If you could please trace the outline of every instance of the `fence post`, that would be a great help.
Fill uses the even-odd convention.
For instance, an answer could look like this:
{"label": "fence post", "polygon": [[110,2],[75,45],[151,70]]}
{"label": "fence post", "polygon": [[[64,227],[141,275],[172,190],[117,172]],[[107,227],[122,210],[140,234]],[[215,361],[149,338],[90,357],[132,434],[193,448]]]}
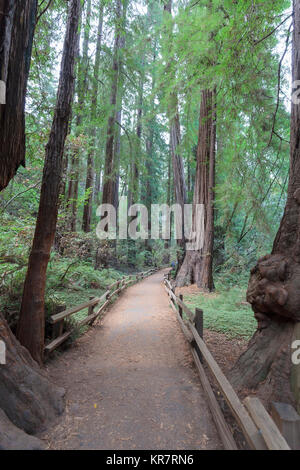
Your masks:
{"label": "fence post", "polygon": [[[174,295],[175,295],[175,287],[172,286],[171,290]],[[175,307],[175,302],[174,297],[171,296],[171,300],[173,303]]]}
{"label": "fence post", "polygon": [[273,419],[279,430],[288,443],[292,450],[300,450],[300,416],[293,407],[293,406],[289,404],[272,402],[271,405],[271,415]]}
{"label": "fence post", "polygon": [[[92,313],[93,315],[93,312],[95,305],[91,305],[93,306],[89,306],[88,309],[88,315],[89,317]],[[90,300],[93,300],[94,297],[90,297]]]}
{"label": "fence post", "polygon": [[[52,330],[52,338],[53,340],[59,337],[63,334],[64,323],[64,319],[61,320],[61,321],[53,325]],[[65,304],[64,306],[60,306],[55,312],[55,313],[59,313],[64,311],[66,308]]]}
{"label": "fence post", "polygon": [[[181,306],[179,304],[178,308],[179,306],[179,314],[182,319],[183,316],[183,311]],[[183,296],[181,293],[179,296],[179,298],[183,303]]]}
{"label": "fence post", "polygon": [[[196,308],[195,311],[195,327],[202,340],[203,338],[203,310]],[[200,351],[198,346],[196,345],[195,349],[196,349],[198,355],[202,363],[202,355]]]}
{"label": "fence post", "polygon": [[53,325],[52,336],[52,338],[53,340],[60,337],[63,333],[64,323],[64,319],[59,322]]}

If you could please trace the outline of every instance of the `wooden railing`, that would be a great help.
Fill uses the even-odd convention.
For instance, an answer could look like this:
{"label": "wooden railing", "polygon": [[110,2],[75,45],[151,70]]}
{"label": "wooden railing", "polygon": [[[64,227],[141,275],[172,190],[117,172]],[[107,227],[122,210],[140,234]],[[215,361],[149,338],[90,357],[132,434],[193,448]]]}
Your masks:
{"label": "wooden railing", "polygon": [[[108,287],[106,292],[100,297],[95,297],[84,303],[53,315],[50,317],[50,321],[53,326],[52,335],[52,341],[45,346],[44,350],[45,354],[45,358],[67,340],[71,336],[74,331],[83,326],[88,325],[92,325],[97,318],[102,314],[111,302],[114,297],[120,293],[130,285],[143,279],[152,274],[158,269],[153,268],[147,271],[119,279]],[[72,329],[64,332],[65,320],[74,314],[84,309],[88,309],[87,317],[81,321],[76,323]]]}
{"label": "wooden railing", "polygon": [[223,373],[207,347],[203,339],[203,311],[197,308],[194,313],[184,304],[182,294],[178,297],[169,279],[169,275],[165,275],[164,281],[165,289],[171,301],[171,306],[175,312],[184,334],[190,345],[193,358],[199,374],[200,380],[207,397],[209,406],[217,429],[224,446],[225,450],[237,450],[237,446],[218,403],[202,364],[204,360],[207,366],[215,380],[224,398],[251,448],[257,450],[290,450],[289,446],[273,420],[264,407],[261,401],[256,397],[247,397],[243,404],[240,400],[235,391]]}

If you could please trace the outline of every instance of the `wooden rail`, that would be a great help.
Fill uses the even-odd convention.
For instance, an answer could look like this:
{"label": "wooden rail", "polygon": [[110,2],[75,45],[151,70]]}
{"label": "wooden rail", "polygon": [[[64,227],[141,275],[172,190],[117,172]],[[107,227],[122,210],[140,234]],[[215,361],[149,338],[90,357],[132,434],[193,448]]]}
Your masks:
{"label": "wooden rail", "polygon": [[[58,313],[50,317],[50,322],[53,326],[52,341],[45,346],[44,350],[46,358],[52,352],[67,340],[76,329],[85,325],[92,325],[95,320],[102,314],[111,302],[114,297],[119,294],[130,285],[143,279],[152,274],[158,269],[153,268],[148,271],[128,276],[118,280],[109,286],[107,291],[100,297],[93,298],[86,302]],[[88,313],[86,318],[76,324],[71,330],[64,332],[65,320],[74,314],[87,308],[88,308]],[[94,311],[96,306],[99,307],[96,312]]]}
{"label": "wooden rail", "polygon": [[[230,450],[236,450],[237,447],[213,392],[201,362],[205,361],[221,392],[244,435],[250,447],[255,450],[286,450],[290,449],[287,443],[269,414],[268,414],[263,405],[257,398],[249,397],[245,400],[245,405],[241,402],[233,388],[208,349],[203,339],[203,310],[196,309],[195,314],[183,303],[183,296],[176,296],[175,291],[170,282],[167,275],[165,275],[164,284],[171,301],[171,306],[176,313],[178,319],[182,329],[190,345],[193,358],[197,369],[199,373],[200,380],[208,399],[208,403],[216,426],[218,430],[225,449]],[[186,315],[188,319],[183,319],[183,311]]]}

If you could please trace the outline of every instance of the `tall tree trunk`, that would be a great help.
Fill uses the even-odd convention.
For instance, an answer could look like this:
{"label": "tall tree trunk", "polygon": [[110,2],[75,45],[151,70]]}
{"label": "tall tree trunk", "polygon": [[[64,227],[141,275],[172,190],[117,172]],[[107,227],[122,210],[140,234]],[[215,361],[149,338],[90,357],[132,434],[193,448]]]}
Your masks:
{"label": "tall tree trunk", "polygon": [[[171,208],[171,192],[172,180],[171,159],[171,155],[169,155],[168,162],[168,174],[167,195],[167,203]],[[164,255],[163,263],[166,264],[170,264],[170,256],[169,252],[166,251]],[[165,240],[164,245],[164,249],[167,250],[171,247],[171,239],[169,240]],[[172,230],[172,212],[170,215],[170,226]]]}
{"label": "tall tree trunk", "polygon": [[[88,81],[88,56],[90,33],[91,5],[91,0],[87,0],[85,24],[84,25],[84,36],[82,48],[82,56],[80,58],[79,47],[78,45],[78,55],[79,59],[78,64],[77,92],[78,100],[76,118],[76,130],[75,134],[78,138],[81,133],[81,128],[83,120],[83,111],[85,104],[87,83]],[[73,158],[73,177],[71,185],[71,191],[72,197],[71,201],[70,228],[71,232],[76,232],[77,228],[77,212],[80,170],[80,148],[76,147]],[[82,24],[82,18],[80,18],[81,22]]]}
{"label": "tall tree trunk", "polygon": [[[25,166],[25,121],[24,117],[25,101],[25,96],[31,56],[32,44],[36,18],[37,4],[37,0],[0,0],[0,85],[1,89],[0,110],[0,191],[6,187],[15,174],[20,165]],[[13,140],[9,137],[13,135]],[[4,100],[6,104],[2,104]]]}
{"label": "tall tree trunk", "polygon": [[216,120],[215,103],[215,92],[208,90],[204,90],[201,94],[201,100],[199,126],[199,132],[197,152],[197,164],[193,204],[193,220],[192,224],[194,232],[199,232],[196,205],[203,205],[204,209],[204,222],[203,245],[202,249],[187,250],[184,261],[176,278],[176,286],[182,286],[196,282],[199,288],[211,291],[213,287],[212,265],[213,257],[214,229],[214,195],[215,173]]}
{"label": "tall tree trunk", "polygon": [[[116,166],[115,155],[116,120],[117,112],[117,104],[119,91],[120,75],[121,59],[120,55],[123,42],[125,40],[122,34],[126,20],[127,8],[127,1],[115,0],[115,13],[114,17],[115,27],[115,32],[113,56],[112,69],[112,76],[110,102],[111,107],[108,120],[106,141],[105,158],[103,176],[102,204],[110,204],[116,207],[116,191],[118,176],[118,170]],[[96,254],[95,267],[97,270],[101,264],[101,252],[102,246],[99,246]],[[114,239],[110,245],[116,247],[116,242]],[[104,230],[108,231],[107,225]]]}
{"label": "tall tree trunk", "polygon": [[[138,96],[137,123],[136,127],[137,145],[134,159],[132,163],[132,204],[138,203],[139,181],[139,170],[138,161],[140,161],[141,147],[142,127],[143,105],[144,81],[144,73],[143,68],[140,73],[139,86]],[[142,63],[142,69],[144,66],[144,57]]]}
{"label": "tall tree trunk", "polygon": [[[116,133],[114,145],[114,158],[116,175],[115,176],[115,189],[114,206],[117,210],[119,203],[119,196],[120,174],[120,164],[121,142],[121,129],[119,125],[116,130]],[[122,120],[122,95],[121,98],[120,108],[121,107],[117,112],[116,115],[116,122],[120,124],[121,126]]]}
{"label": "tall tree trunk", "polygon": [[29,351],[34,359],[41,364],[43,359],[45,323],[44,312],[44,299],[47,268],[56,228],[64,146],[67,133],[72,104],[74,84],[75,60],[79,39],[78,28],[80,12],[80,0],[71,0],[69,8],[68,19],[62,59],[56,106],[49,138],[46,150],[40,200],[39,208],[32,248],[29,259],[28,268],[25,281],[17,334],[19,340]]}
{"label": "tall tree trunk", "polygon": [[[187,201],[187,195],[184,171],[184,167],[182,158],[178,151],[179,146],[181,142],[180,121],[178,109],[178,97],[176,91],[171,91],[169,99],[169,106],[168,113],[170,129],[170,149],[172,158],[172,162],[174,179],[175,201],[182,209],[182,222],[181,227],[178,227],[182,234],[181,238],[178,239],[177,242],[179,249],[177,258],[178,262],[178,269],[180,268],[183,262],[185,254],[184,220],[184,206]],[[171,15],[172,15],[172,0],[168,0],[164,7],[164,11]],[[165,40],[172,41],[172,31],[170,31]],[[171,62],[168,63],[167,69],[171,69]]]}
{"label": "tall tree trunk", "polygon": [[122,14],[122,4],[121,0],[116,0],[115,25],[116,23],[115,31],[115,35],[112,70],[113,72],[111,88],[111,96],[110,100],[111,108],[107,129],[106,152],[105,158],[104,177],[102,201],[102,204],[114,204],[115,196],[115,175],[114,148],[115,128],[116,110],[118,90],[119,71],[120,63],[119,57],[120,53],[121,31],[122,29],[120,25]]}
{"label": "tall tree trunk", "polygon": [[[258,328],[250,342],[247,351],[239,358],[231,374],[231,378],[235,386],[241,389],[245,388],[254,389],[260,394],[265,401],[278,400],[282,402],[292,400],[292,389],[300,410],[300,366],[293,365],[291,359],[292,354],[291,347],[295,327],[300,321],[300,175],[300,105],[292,103],[291,122],[290,155],[290,172],[286,208],[273,247],[272,253],[259,260],[256,266],[252,269],[247,294],[247,300],[251,303],[254,315],[258,322]],[[292,78],[293,82],[300,80],[300,0],[294,0],[294,26],[292,52]],[[300,333],[298,327],[298,337],[300,341]]]}
{"label": "tall tree trunk", "polygon": [[100,194],[101,190],[102,178],[102,166],[103,166],[100,162],[99,166],[96,171],[95,183],[94,200],[96,204],[99,204],[101,199]]}
{"label": "tall tree trunk", "polygon": [[71,232],[76,232],[77,228],[77,210],[78,198],[79,176],[80,165],[79,162],[79,157],[80,153],[76,147],[72,155],[72,171],[70,175],[69,188],[68,198],[69,204],[70,212],[69,216],[70,220],[69,228]]}
{"label": "tall tree trunk", "polygon": [[[20,162],[24,160],[25,147],[24,106],[27,79],[31,54],[31,44],[35,22],[36,8],[36,2],[26,0],[5,2],[0,0],[0,66],[1,80],[6,83],[7,90],[6,97],[6,105],[0,105],[1,177],[0,190],[6,187],[9,181],[14,175]],[[64,390],[52,384],[31,357],[28,351],[16,340],[3,317],[0,313],[0,341],[5,344],[6,352],[6,363],[0,366],[0,404],[1,408],[13,423],[29,433],[33,433],[45,428],[47,422],[63,411],[64,407]],[[10,426],[9,436],[15,435],[15,439],[22,439],[22,446],[37,448],[42,447],[37,440],[33,441],[20,434],[14,427]],[[6,448],[7,442],[3,444],[2,435],[7,436],[9,422],[0,410],[0,446]],[[16,441],[12,444],[16,449]]]}
{"label": "tall tree trunk", "polygon": [[[115,119],[117,126],[115,126],[114,147],[113,151],[114,169],[114,179],[113,183],[114,187],[114,200],[113,205],[117,210],[119,203],[119,194],[120,172],[120,163],[121,141],[122,112],[123,102],[123,93],[124,95],[122,72],[122,63],[120,55],[119,57],[118,71],[117,100],[117,109]],[[123,3],[123,20],[125,25],[126,19],[128,2]],[[121,36],[119,46],[122,50],[125,46],[125,36]],[[118,211],[117,216],[118,218]]]}
{"label": "tall tree trunk", "polygon": [[82,227],[83,231],[87,233],[91,231],[91,220],[93,196],[94,174],[94,162],[96,142],[96,123],[95,123],[97,112],[97,102],[99,86],[100,57],[102,42],[103,18],[103,9],[104,11],[103,1],[101,0],[99,7],[99,14],[97,38],[96,53],[94,69],[91,104],[91,122],[93,126],[91,133],[91,149],[89,150],[87,162],[87,170],[85,190],[88,194],[88,196],[84,206]]}
{"label": "tall tree trunk", "polygon": [[[154,144],[155,114],[155,98],[154,93],[156,82],[155,66],[157,58],[157,39],[155,39],[153,46],[153,59],[150,67],[151,73],[151,94],[150,113],[151,117],[148,122],[146,128],[146,181],[144,193],[145,204],[148,210],[148,220],[149,218],[148,227],[149,237],[145,241],[145,247],[148,251],[152,252],[151,237],[151,206],[153,202],[153,193],[152,189],[153,183],[152,183],[155,178],[155,159]],[[148,7],[148,19],[150,24],[153,23],[153,3],[149,2]]]}
{"label": "tall tree trunk", "polygon": [[[143,69],[140,74],[138,94],[137,101],[137,110],[136,133],[137,140],[136,142],[135,151],[132,155],[132,159],[130,163],[130,183],[128,195],[128,209],[133,205],[138,203],[139,193],[139,168],[138,161],[140,160],[141,150],[142,125],[143,101],[144,75],[143,76]],[[136,262],[137,247],[136,240],[130,238],[130,234],[128,232],[128,255],[129,263],[133,266],[135,266]],[[134,216],[130,216],[128,220],[128,226],[138,218],[138,214]],[[142,68],[143,64],[144,60],[142,60]]]}

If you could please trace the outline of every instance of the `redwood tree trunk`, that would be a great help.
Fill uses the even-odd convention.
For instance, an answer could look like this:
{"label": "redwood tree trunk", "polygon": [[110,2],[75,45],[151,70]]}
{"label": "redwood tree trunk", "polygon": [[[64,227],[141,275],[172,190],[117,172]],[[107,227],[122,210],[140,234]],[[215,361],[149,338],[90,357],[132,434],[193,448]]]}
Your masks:
{"label": "redwood tree trunk", "polygon": [[[272,253],[259,260],[257,264],[252,270],[246,299],[251,303],[254,314],[258,322],[258,329],[249,344],[247,351],[240,357],[231,374],[232,381],[239,389],[248,388],[255,389],[265,401],[273,400],[288,401],[293,399],[291,389],[300,407],[300,366],[292,366],[291,355],[291,344],[296,322],[300,322],[300,150],[299,146],[300,136],[300,104],[292,104],[291,121],[290,156],[290,172],[287,201],[284,214],[273,247]],[[292,70],[293,82],[300,79],[300,0],[294,0],[294,27],[292,53]],[[294,380],[295,387],[291,387],[291,378],[293,374],[298,376],[298,381]]]}
{"label": "redwood tree trunk", "polygon": [[111,89],[111,97],[110,101],[111,107],[111,113],[108,120],[107,133],[106,148],[105,163],[103,179],[103,187],[102,204],[114,204],[115,198],[115,173],[114,150],[116,108],[118,91],[119,69],[120,64],[119,57],[120,52],[121,32],[120,23],[122,16],[122,5],[121,0],[116,0],[116,17],[115,39],[114,46],[113,65],[112,67],[113,73]]}
{"label": "redwood tree trunk", "polygon": [[[176,204],[180,205],[182,209],[182,224],[181,229],[182,233],[182,237],[177,240],[177,244],[179,248],[177,257],[178,263],[178,270],[181,266],[185,256],[185,251],[184,220],[184,206],[187,201],[187,195],[184,171],[184,167],[182,158],[178,151],[178,148],[181,142],[180,119],[178,109],[178,99],[176,91],[172,91],[170,95],[168,113],[170,129],[170,148],[172,159],[174,188],[175,194],[175,200]],[[172,0],[168,0],[164,7],[164,11],[165,11],[172,15]],[[172,40],[172,31],[169,31],[165,40]],[[167,66],[168,70],[171,66],[171,62]]]}
{"label": "redwood tree trunk", "polygon": [[[120,176],[120,165],[121,143],[121,129],[119,125],[117,129],[116,128],[116,133],[114,145],[114,157],[116,174],[115,177],[115,187],[114,191],[115,195],[114,200],[114,206],[117,210],[119,203],[119,198]],[[121,124],[122,120],[122,97],[121,95],[120,109],[117,111],[116,116],[116,122]],[[117,211],[117,215],[118,217],[118,213]],[[122,95],[122,93],[119,94]]]}
{"label": "redwood tree trunk", "polygon": [[[114,145],[113,150],[114,172],[113,184],[114,200],[113,205],[117,210],[119,203],[119,196],[120,174],[120,164],[121,142],[121,134],[123,103],[123,97],[124,91],[122,73],[122,63],[120,55],[118,58],[118,67],[117,102],[116,111],[115,122],[118,126],[115,126]],[[123,3],[123,20],[125,24],[126,20],[128,2],[127,1]],[[125,47],[125,36],[121,36],[119,44],[119,48],[122,49]],[[115,244],[115,248],[117,248],[117,244]],[[118,211],[117,216],[118,218]]]}
{"label": "redwood tree trunk", "polygon": [[29,351],[34,359],[41,364],[43,359],[45,319],[44,315],[44,299],[46,279],[46,272],[56,228],[64,146],[68,128],[69,117],[71,112],[74,84],[75,59],[79,41],[78,29],[80,10],[80,0],[72,0],[70,4],[65,38],[56,106],[49,139],[46,150],[39,208],[33,243],[29,259],[28,269],[25,281],[17,334],[19,340]]}
{"label": "redwood tree trunk", "polygon": [[[141,190],[142,202],[146,205],[148,212],[148,229],[149,237],[145,239],[145,248],[150,252],[152,251],[151,236],[151,206],[154,202],[153,185],[155,180],[156,172],[155,162],[154,133],[156,121],[155,114],[155,99],[154,92],[156,84],[156,79],[155,66],[157,58],[157,39],[155,39],[153,46],[153,56],[150,69],[151,69],[151,101],[149,104],[151,117],[146,124],[146,160],[145,164],[146,168],[146,174],[143,175],[144,181],[142,184]],[[153,23],[153,3],[150,2],[148,6],[148,12],[149,24]],[[168,202],[170,192],[168,187]],[[168,178],[168,182],[170,183],[170,178]]]}
{"label": "redwood tree trunk", "polygon": [[[4,341],[6,346],[6,365],[0,365],[0,401],[1,408],[15,425],[32,434],[44,429],[47,423],[57,415],[61,414],[64,409],[64,397],[65,391],[50,382],[45,373],[41,370],[25,348],[21,346],[12,333],[2,315],[0,313],[0,340]],[[29,329],[30,325],[26,327]]]}
{"label": "redwood tree trunk", "polygon": [[67,205],[69,223],[69,230],[72,232],[76,232],[77,210],[78,191],[79,181],[79,153],[77,148],[73,148],[72,153],[71,164],[71,168],[69,176],[68,200]]}
{"label": "redwood tree trunk", "polygon": [[[25,121],[24,116],[25,100],[25,96],[31,56],[32,45],[36,16],[37,4],[37,0],[0,0],[0,79],[6,86],[5,100],[6,104],[0,104],[0,191],[6,187],[15,174],[20,165],[25,166]],[[13,133],[13,139],[9,138]]]}
{"label": "redwood tree trunk", "polygon": [[[0,405],[3,413],[0,409],[0,449],[40,449],[44,447],[38,439],[30,438],[17,429],[14,425],[18,426],[27,432],[32,433],[45,428],[46,423],[64,410],[64,390],[52,384],[41,370],[25,348],[21,346],[12,333],[2,315],[0,313],[0,339],[6,346],[6,363],[0,365]],[[5,2],[0,0],[0,61],[1,79],[7,83],[6,105],[0,105],[1,175],[0,189],[3,189],[14,175],[17,168],[24,158],[25,154],[24,99],[31,52],[31,44],[35,21],[36,7],[36,2],[26,0]],[[14,424],[9,422],[8,417]]]}
{"label": "redwood tree trunk", "polygon": [[103,18],[103,2],[101,0],[100,5],[97,40],[96,53],[94,69],[94,77],[92,89],[91,110],[91,120],[93,127],[91,134],[92,139],[91,144],[92,147],[88,154],[87,166],[86,183],[85,190],[89,192],[87,199],[84,206],[82,227],[83,231],[87,233],[91,231],[91,222],[92,206],[93,196],[94,174],[94,158],[96,142],[96,126],[95,121],[97,113],[97,103],[99,84],[100,57],[102,40]]}
{"label": "redwood tree trunk", "polygon": [[198,287],[210,291],[214,288],[212,270],[214,234],[214,195],[215,173],[216,120],[215,101],[215,91],[203,90],[201,96],[201,101],[199,125],[199,132],[197,152],[197,165],[194,192],[193,206],[193,230],[198,232],[198,227],[196,223],[196,213],[195,209],[196,205],[202,204],[204,208],[204,222],[203,245],[202,249],[191,250],[187,250],[184,261],[178,274],[176,280],[176,286],[182,286],[197,282]]}

